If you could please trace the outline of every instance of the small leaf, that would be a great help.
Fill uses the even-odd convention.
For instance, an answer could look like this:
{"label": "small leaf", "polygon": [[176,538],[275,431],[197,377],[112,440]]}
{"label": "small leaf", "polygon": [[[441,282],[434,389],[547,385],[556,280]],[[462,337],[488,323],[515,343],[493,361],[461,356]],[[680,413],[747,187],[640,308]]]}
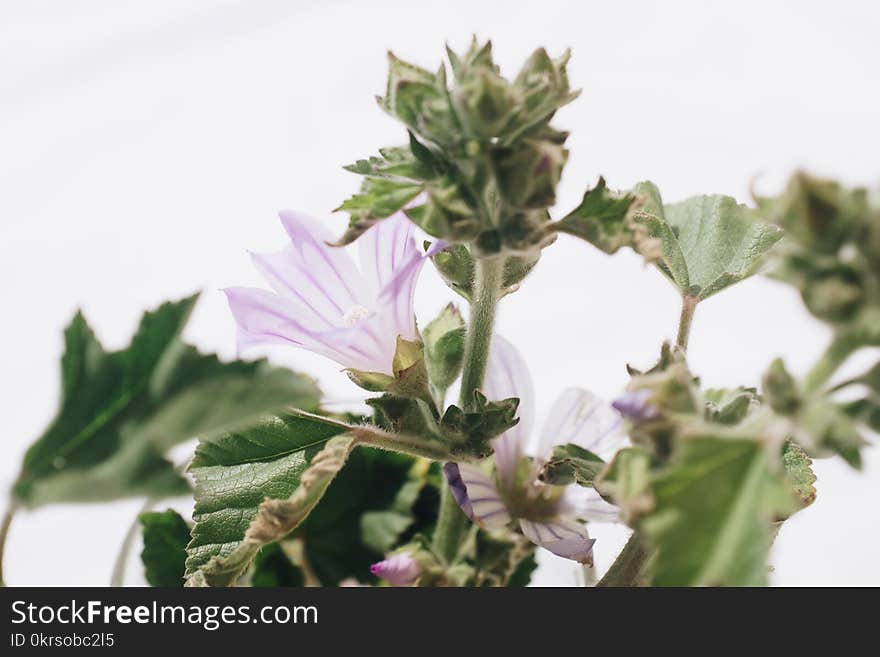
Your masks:
{"label": "small leaf", "polygon": [[615,193],[608,189],[604,179],[600,178],[597,185],[585,193],[579,206],[558,222],[549,225],[552,229],[579,237],[587,241],[606,253],[612,254],[625,246],[634,246],[634,234],[628,217],[637,200],[636,195]]}
{"label": "small leaf", "polygon": [[286,370],[270,367],[265,361],[224,363],[183,343],[178,337],[195,303],[195,295],[176,303],[168,303],[144,315],[128,349],[106,353],[79,313],[65,332],[65,351],[62,361],[62,403],[57,415],[44,434],[29,448],[13,491],[21,503],[33,507],[48,503],[102,501],[145,494],[155,497],[187,493],[189,487],[163,455],[168,449],[190,438],[246,426],[261,417],[290,405],[313,409],[318,400],[318,390],[310,378]]}
{"label": "small leaf", "polygon": [[170,509],[162,512],[144,512],[139,515],[139,520],[143,528],[143,547],[141,557],[145,570],[145,577],[150,585],[156,587],[183,587],[187,544],[190,539],[190,528],[184,519],[175,511]]}
{"label": "small leaf", "polygon": [[548,484],[562,486],[574,483],[584,486],[592,487],[594,480],[604,468],[606,464],[599,456],[575,444],[568,444],[555,446],[550,460],[544,466],[539,476],[540,480]]}
{"label": "small leaf", "polygon": [[814,502],[816,497],[816,490],[814,485],[817,479],[811,468],[812,461],[803,448],[791,441],[786,441],[783,450],[783,461],[787,478],[800,504],[800,508],[804,508]]}
{"label": "small leaf", "polygon": [[651,488],[655,501],[655,509],[641,520],[639,525],[656,551],[653,584],[660,586],[751,586],[766,584],[768,570],[766,560],[772,539],[773,520],[792,512],[794,500],[782,473],[776,471],[762,442],[747,438],[708,434],[691,436],[681,441],[679,459],[653,480]]}
{"label": "small leaf", "polygon": [[369,511],[362,515],[360,521],[362,540],[364,544],[378,553],[383,554],[390,550],[404,533],[414,522],[413,508],[425,482],[418,477],[408,481],[400,488],[389,509],[385,510]]}
{"label": "small leaf", "polygon": [[697,196],[678,203],[663,205],[657,187],[646,181],[636,186],[633,190],[647,199],[645,206],[634,215],[634,220],[645,226],[650,237],[660,240],[663,254],[658,267],[678,288],[682,294],[695,297],[702,300],[749,276],[757,269],[766,253],[782,236],[782,231],[777,227],[757,221],[758,212],[738,204],[733,198],[719,195]]}

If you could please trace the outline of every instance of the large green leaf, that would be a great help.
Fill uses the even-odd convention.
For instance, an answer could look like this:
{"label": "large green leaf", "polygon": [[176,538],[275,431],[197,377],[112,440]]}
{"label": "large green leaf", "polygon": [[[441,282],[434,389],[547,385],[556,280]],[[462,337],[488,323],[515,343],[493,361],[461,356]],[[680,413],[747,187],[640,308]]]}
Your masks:
{"label": "large green leaf", "polygon": [[176,511],[169,509],[162,512],[145,512],[140,514],[139,520],[143,528],[143,548],[141,556],[145,571],[145,577],[150,585],[156,587],[182,587],[184,583],[184,564],[186,556],[186,546],[190,537],[190,529],[187,523]]}
{"label": "large green leaf", "polygon": [[[260,536],[245,545],[246,533],[257,523],[263,501],[277,502],[286,501],[299,493],[297,500],[304,510],[316,502],[326,485],[344,461],[350,439],[342,438],[346,443],[343,449],[325,453],[329,440],[345,431],[336,425],[305,417],[286,416],[270,418],[257,426],[241,432],[233,432],[201,439],[190,469],[196,480],[193,537],[188,547],[187,575],[191,576],[211,562],[215,562],[209,572],[208,583],[229,584],[242,574],[261,545],[273,541],[263,540],[266,527],[259,527]],[[329,471],[329,479],[312,482],[311,490],[304,490],[303,479],[318,454],[341,459],[336,470]],[[237,550],[236,563],[231,566],[222,564]]]}
{"label": "large green leaf", "polygon": [[59,412],[44,434],[28,449],[13,494],[28,507],[58,502],[106,501],[120,497],[146,495],[156,497],[187,492],[188,486],[163,455],[172,446],[193,437],[246,426],[260,417],[288,406],[315,408],[319,393],[311,378],[267,365],[266,361],[221,363],[214,355],[203,355],[178,337],[197,299],[196,295],[175,303],[166,303],[144,316],[128,348],[114,352],[105,351],[80,313],[65,331],[65,350],[62,360],[62,400]]}
{"label": "large green leaf", "polygon": [[634,220],[644,225],[650,236],[660,241],[662,248],[662,261],[657,265],[684,295],[704,299],[745,278],[754,272],[767,252],[782,236],[782,231],[777,227],[757,221],[757,211],[738,204],[733,198],[720,195],[695,196],[678,203],[663,205],[659,191],[653,183],[643,181],[632,190],[646,200],[643,206],[634,216]]}
{"label": "large green leaf", "polygon": [[768,580],[766,559],[772,539],[772,524],[777,518],[784,517],[794,508],[794,499],[780,463],[773,463],[765,444],[753,439],[713,434],[683,438],[679,458],[653,480],[652,487],[655,509],[641,520],[640,526],[656,551],[653,584],[664,586],[732,585],[737,586],[763,585]]}

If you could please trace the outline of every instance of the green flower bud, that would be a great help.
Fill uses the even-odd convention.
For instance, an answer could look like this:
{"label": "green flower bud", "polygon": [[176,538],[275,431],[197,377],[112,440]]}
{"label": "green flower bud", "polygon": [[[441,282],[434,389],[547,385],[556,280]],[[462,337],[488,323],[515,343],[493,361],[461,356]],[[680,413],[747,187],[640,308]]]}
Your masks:
{"label": "green flower bud", "polygon": [[797,411],[801,404],[800,394],[795,380],[788,372],[782,360],[778,358],[773,361],[762,379],[762,391],[764,398],[773,410],[784,415],[792,415]]}
{"label": "green flower bud", "polygon": [[548,140],[525,139],[513,148],[499,148],[492,153],[492,161],[499,192],[506,202],[514,208],[529,209],[540,209],[555,205],[556,189],[569,152],[561,145]]}

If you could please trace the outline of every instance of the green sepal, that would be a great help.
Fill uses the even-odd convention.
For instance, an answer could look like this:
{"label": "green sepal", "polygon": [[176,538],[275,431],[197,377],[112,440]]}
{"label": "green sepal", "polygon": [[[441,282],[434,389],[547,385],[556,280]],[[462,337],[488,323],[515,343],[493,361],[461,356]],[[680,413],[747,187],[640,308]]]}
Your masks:
{"label": "green sepal", "polygon": [[452,445],[453,454],[465,458],[484,458],[492,454],[491,439],[503,433],[517,424],[520,420],[515,416],[519,403],[519,398],[512,398],[491,402],[481,391],[475,391],[474,411],[466,412],[453,404],[448,407],[441,418],[440,427],[443,434]]}
{"label": "green sepal", "polygon": [[703,392],[703,396],[705,404],[705,417],[708,421],[728,425],[736,425],[743,421],[751,410],[755,409],[760,403],[756,389],[743,387],[732,389],[708,389]]}
{"label": "green sepal", "polygon": [[782,359],[776,358],[762,377],[762,388],[763,398],[774,411],[783,415],[794,415],[801,406],[802,400],[798,385],[786,368]]}
{"label": "green sepal", "polygon": [[429,379],[433,388],[443,395],[449,387],[458,377],[461,371],[464,351],[465,324],[458,309],[450,303],[441,312],[438,316],[423,329],[425,363]]}
{"label": "green sepal", "polygon": [[597,455],[575,444],[555,445],[550,459],[543,467],[539,475],[540,480],[550,485],[563,486],[576,483],[582,486],[591,487],[595,479],[605,467],[606,463]]}
{"label": "green sepal", "polygon": [[653,508],[653,498],[650,491],[652,460],[651,454],[644,448],[636,446],[621,449],[593,481],[593,486],[604,499],[620,508],[624,519],[631,524]]}

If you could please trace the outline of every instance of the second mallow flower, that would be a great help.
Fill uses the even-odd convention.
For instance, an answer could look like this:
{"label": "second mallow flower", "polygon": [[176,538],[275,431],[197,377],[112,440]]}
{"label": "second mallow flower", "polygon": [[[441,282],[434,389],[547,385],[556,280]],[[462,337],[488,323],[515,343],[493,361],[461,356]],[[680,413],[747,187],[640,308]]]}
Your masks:
{"label": "second mallow flower", "polygon": [[323,355],[350,369],[391,375],[398,337],[411,342],[419,339],[412,305],[416,282],[426,258],[443,247],[437,242],[427,254],[420,250],[413,235],[414,225],[401,213],[379,222],[358,240],[360,269],[345,250],[328,245],[334,238],[317,222],[299,213],[286,211],[279,214],[291,243],[278,253],[252,254],[253,262],[272,290],[241,287],[226,288],[225,292],[238,328],[238,350],[259,344],[284,344],[303,348]]}
{"label": "second mallow flower", "polygon": [[530,375],[521,356],[509,342],[496,335],[491,347],[484,390],[489,399],[520,398],[519,424],[492,441],[495,452],[495,470],[494,477],[478,465],[462,463],[446,463],[444,472],[454,497],[466,515],[475,523],[489,530],[500,528],[515,520],[525,538],[557,555],[583,563],[592,564],[593,539],[588,534],[584,521],[617,521],[618,509],[601,499],[593,489],[574,485],[563,487],[544,484],[538,477],[541,468],[549,457],[555,445],[574,443],[602,457],[610,456],[625,443],[622,419],[618,412],[587,390],[571,388],[565,391],[554,405],[533,449],[529,445],[534,409],[534,394]]}

